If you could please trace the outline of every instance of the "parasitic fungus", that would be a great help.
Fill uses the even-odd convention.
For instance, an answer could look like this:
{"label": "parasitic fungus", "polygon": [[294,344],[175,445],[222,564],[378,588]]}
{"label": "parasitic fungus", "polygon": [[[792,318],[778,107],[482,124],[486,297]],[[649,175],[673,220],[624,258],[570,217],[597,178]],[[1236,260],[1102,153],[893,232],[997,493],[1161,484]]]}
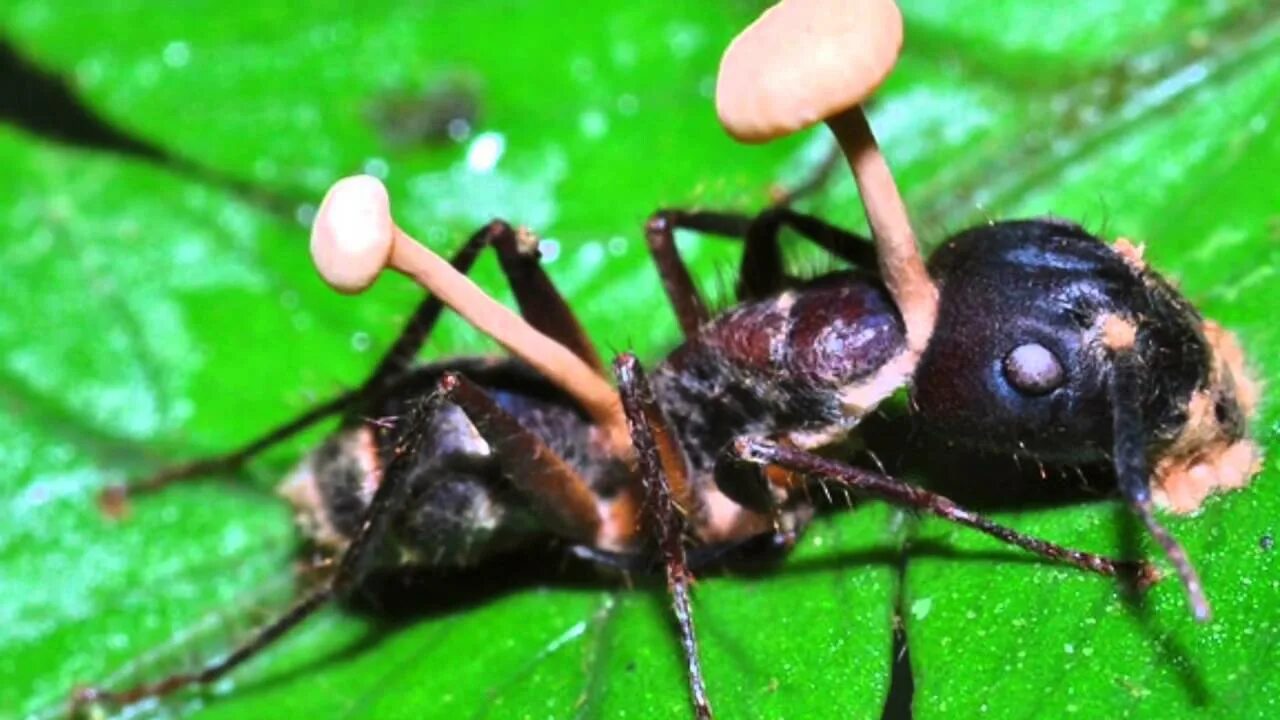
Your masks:
{"label": "parasitic fungus", "polygon": [[318,210],[311,233],[311,253],[318,272],[328,284],[343,293],[359,293],[370,286],[386,266],[411,277],[443,303],[576,400],[606,433],[611,444],[627,453],[632,445],[617,393],[596,371],[562,344],[537,330],[508,308],[494,300],[450,264],[400,229],[393,220],[386,187],[373,176],[359,175],[341,179],[330,188]]}
{"label": "parasitic fungus", "polygon": [[927,344],[936,317],[937,290],[925,269],[906,210],[886,162],[877,145],[860,105],[885,79],[896,62],[902,44],[903,28],[901,13],[891,0],[785,0],[770,8],[732,42],[722,58],[716,89],[717,112],[722,125],[734,138],[746,142],[768,142],[825,121],[837,139],[857,183],[876,245],[883,279],[904,319],[909,349],[918,355]]}

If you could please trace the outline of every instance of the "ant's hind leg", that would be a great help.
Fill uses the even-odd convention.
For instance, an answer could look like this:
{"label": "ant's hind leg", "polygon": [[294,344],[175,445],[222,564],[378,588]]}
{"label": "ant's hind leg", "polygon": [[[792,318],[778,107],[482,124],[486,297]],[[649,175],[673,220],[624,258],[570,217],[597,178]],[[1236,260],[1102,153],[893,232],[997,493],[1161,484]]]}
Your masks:
{"label": "ant's hind leg", "polygon": [[259,453],[291,437],[319,421],[344,410],[360,396],[360,390],[346,392],[306,411],[302,414],[238,448],[222,454],[210,456],[165,467],[142,479],[125,484],[113,484],[103,488],[98,497],[98,503],[103,512],[112,517],[122,517],[126,512],[129,497],[156,492],[173,483],[190,479],[234,472]]}
{"label": "ant's hind leg", "polygon": [[525,228],[515,229],[503,221],[495,221],[489,225],[490,232],[489,243],[497,253],[500,264],[514,294],[522,316],[535,328],[563,345],[585,362],[603,375],[603,366],[594,346],[566,301],[554,286],[541,265],[537,238]]}
{"label": "ant's hind leg", "polygon": [[332,574],[274,621],[258,630],[251,638],[224,657],[194,672],[177,673],[155,682],[139,684],[122,690],[88,687],[75,690],[71,698],[73,716],[86,707],[101,704],[125,706],[150,698],[163,697],[188,687],[213,683],[269,646],[333,599],[344,597],[357,587],[387,532],[390,519],[403,504],[409,485],[407,478],[416,465],[426,429],[442,400],[438,392],[413,410],[402,429],[395,435],[393,456],[353,538],[341,555]]}
{"label": "ant's hind leg", "polygon": [[[967,526],[1039,556],[1103,575],[1136,579],[1141,587],[1156,580],[1155,570],[1145,562],[1119,560],[1068,548],[1013,530],[957,505],[946,497],[882,474],[848,465],[801,450],[756,437],[741,437],[734,441],[728,451],[739,461],[760,466],[775,466],[807,478],[811,483],[840,486],[858,495],[878,498],[897,505],[928,513],[946,520]],[[731,496],[749,503],[767,496],[756,489],[721,487]],[[806,486],[795,482],[794,476],[787,473],[783,490],[808,492]]]}
{"label": "ant's hind leg", "polygon": [[[112,485],[103,490],[98,501],[108,515],[118,516],[123,514],[128,496],[157,491],[175,482],[214,475],[234,473],[260,453],[335,414],[343,413],[348,422],[360,422],[367,406],[394,385],[411,368],[418,353],[438,321],[445,306],[434,296],[427,296],[417,307],[392,345],[382,357],[370,376],[356,389],[345,392],[308,410],[291,420],[231,451],[170,466],[127,485]],[[580,325],[539,265],[536,245],[521,240],[522,236],[505,222],[494,221],[472,234],[464,245],[455,252],[450,265],[465,275],[485,247],[494,247],[524,315],[531,325],[565,345],[589,363],[599,368],[600,362]]]}
{"label": "ant's hind leg", "polygon": [[639,363],[633,355],[626,353],[616,359],[614,365],[624,408],[642,475],[646,513],[642,520],[655,540],[663,558],[673,611],[679,628],[695,715],[700,719],[712,716],[701,667],[691,603],[690,591],[693,579],[689,569],[684,545],[687,523],[686,512],[695,512],[689,489],[685,460],[674,434],[645,377]]}
{"label": "ant's hind leg", "polygon": [[[117,517],[125,514],[128,497],[158,491],[175,482],[236,472],[260,453],[290,438],[318,422],[338,413],[350,414],[391,385],[407,370],[440,316],[443,306],[438,299],[429,296],[421,302],[409,319],[396,340],[381,359],[368,379],[358,388],[344,392],[307,410],[298,416],[231,451],[173,465],[133,482],[107,486],[99,496],[99,506],[110,516]],[[464,274],[471,268],[479,252],[487,245],[490,229],[486,227],[475,233],[454,255],[450,264]]]}

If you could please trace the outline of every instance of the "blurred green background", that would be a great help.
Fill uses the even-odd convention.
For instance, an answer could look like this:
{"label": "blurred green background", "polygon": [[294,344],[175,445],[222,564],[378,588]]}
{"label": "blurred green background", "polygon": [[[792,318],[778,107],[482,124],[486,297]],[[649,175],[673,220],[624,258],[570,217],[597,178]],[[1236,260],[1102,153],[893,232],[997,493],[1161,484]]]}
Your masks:
{"label": "blurred green background", "polygon": [[[268,490],[316,434],[271,452],[236,484],[193,484],[138,503],[127,523],[108,523],[92,505],[96,490],[174,460],[228,448],[362,378],[420,297],[415,287],[390,277],[361,298],[336,297],[312,275],[304,225],[330,181],[360,170],[386,176],[401,225],[441,250],[495,215],[534,227],[546,238],[548,268],[605,352],[633,348],[652,361],[677,335],[638,232],[649,212],[663,205],[758,209],[774,185],[804,178],[831,147],[821,131],[764,147],[737,147],[716,126],[711,98],[719,53],[763,3],[459,2],[261,3],[7,0],[0,14],[0,474],[0,718],[60,717],[73,684],[149,679],[224,651],[290,596],[296,539],[287,510]],[[926,243],[979,220],[1052,213],[1137,239],[1206,314],[1237,330],[1263,378],[1280,375],[1280,330],[1273,319],[1280,291],[1280,103],[1280,10],[1275,2],[1082,0],[1075,3],[903,0],[908,36],[901,65],[877,99],[871,116]],[[893,717],[913,695],[915,718],[1276,717],[1280,576],[1271,542],[1280,509],[1274,453],[1254,485],[1169,523],[1199,565],[1218,616],[1210,626],[1193,627],[1177,584],[1166,581],[1137,603],[1114,583],[1025,559],[988,539],[875,504],[818,522],[783,569],[757,577],[704,577],[695,598],[711,695],[722,718],[880,717],[890,690],[894,624],[905,628],[911,672],[898,672]],[[131,710],[128,717],[423,717],[688,718],[680,656],[660,585],[563,587],[552,568],[545,583],[394,624],[329,608],[213,690]],[[1105,500],[1060,509],[1000,511],[998,519],[1063,543],[1104,552],[1154,552],[1126,547],[1127,517],[1116,502]],[[724,288],[737,251],[732,243],[688,237],[681,244],[707,290]],[[805,206],[852,227],[861,223],[852,184],[840,174]],[[425,355],[492,352],[493,346],[459,323],[446,322]],[[1264,447],[1274,444],[1278,415],[1267,401],[1255,429]],[[508,298],[491,259],[474,273],[482,286]]]}

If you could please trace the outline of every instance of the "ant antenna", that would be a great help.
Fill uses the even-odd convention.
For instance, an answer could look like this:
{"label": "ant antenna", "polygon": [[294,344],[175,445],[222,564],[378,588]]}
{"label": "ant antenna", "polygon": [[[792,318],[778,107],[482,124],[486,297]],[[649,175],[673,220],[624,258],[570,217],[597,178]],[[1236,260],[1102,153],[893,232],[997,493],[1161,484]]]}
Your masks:
{"label": "ant antenna", "polygon": [[585,362],[561,344],[537,330],[505,306],[497,302],[442,258],[400,229],[393,220],[386,188],[377,177],[358,175],[339,180],[329,189],[317,213],[311,235],[311,255],[321,277],[339,292],[355,294],[368,288],[388,266],[410,277],[479,330],[486,334],[573,398],[607,434],[611,446],[621,454],[630,454],[631,442],[617,392]]}
{"label": "ant antenna", "polygon": [[1155,517],[1149,482],[1150,472],[1146,456],[1145,431],[1141,414],[1141,383],[1142,361],[1135,349],[1136,327],[1132,322],[1112,315],[1101,319],[1102,344],[1112,355],[1113,363],[1110,387],[1113,416],[1114,465],[1120,491],[1173,565],[1187,594],[1194,617],[1199,622],[1207,622],[1211,617],[1211,610],[1199,576],[1182,546]]}

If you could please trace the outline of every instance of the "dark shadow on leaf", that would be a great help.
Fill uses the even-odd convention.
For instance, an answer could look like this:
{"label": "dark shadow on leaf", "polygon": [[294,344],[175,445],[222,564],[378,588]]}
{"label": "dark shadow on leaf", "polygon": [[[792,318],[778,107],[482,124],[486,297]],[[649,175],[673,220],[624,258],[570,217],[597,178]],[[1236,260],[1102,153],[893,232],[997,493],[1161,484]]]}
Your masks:
{"label": "dark shadow on leaf", "polygon": [[894,611],[893,643],[891,649],[890,683],[881,714],[881,720],[910,720],[913,716],[913,705],[915,693],[915,676],[911,665],[910,648],[906,624],[903,620],[905,596],[903,590],[906,585],[906,575],[908,554],[902,553],[896,572],[896,585]]}
{"label": "dark shadow on leaf", "polygon": [[415,623],[429,618],[464,613],[521,591],[548,586],[598,591],[611,583],[589,565],[567,557],[562,548],[546,546],[528,551],[514,553],[477,567],[461,569],[378,572],[365,579],[358,590],[340,604],[343,610],[367,619],[372,625],[360,637],[343,649],[238,688],[237,693],[250,694],[297,682],[330,665],[338,665],[376,649],[384,639]]}
{"label": "dark shadow on leaf", "polygon": [[108,150],[151,160],[164,160],[165,154],[160,149],[142,139],[127,134],[90,110],[76,95],[71,84],[64,78],[43,68],[21,54],[8,42],[0,41],[0,118],[31,131],[60,141],[87,148]]}
{"label": "dark shadow on leaf", "polygon": [[[343,649],[239,688],[236,692],[247,694],[293,683],[332,664],[338,665],[375,649],[385,639],[411,624],[429,618],[465,612],[527,589],[551,585],[563,589],[579,589],[592,592],[618,586],[622,581],[593,565],[567,555],[562,547],[549,546],[530,551],[513,554],[476,568],[448,571],[383,572],[369,577],[352,597],[343,603],[343,609],[371,620],[372,625],[361,637]],[[703,570],[702,577],[725,575],[748,578],[763,578],[786,573],[819,574],[871,565],[898,567],[903,561],[903,552],[892,546],[782,564],[782,557],[752,557],[749,545],[727,554],[720,562]],[[925,556],[967,563],[1010,563],[1053,566],[1054,562],[1015,550],[965,551],[934,541],[925,541],[912,544],[907,551],[907,558]],[[637,593],[664,594],[664,578],[656,571],[633,576]],[[734,644],[721,633],[716,633],[719,643]],[[707,630],[714,632],[714,622],[707,622]]]}
{"label": "dark shadow on leaf", "polygon": [[[960,549],[940,541],[924,540],[911,543],[905,551],[908,561],[913,557],[926,557],[963,563],[1032,565],[1048,567],[1063,567],[1062,563],[1015,549],[1003,550],[994,549],[977,551]],[[899,550],[890,548],[839,554],[812,560],[803,560],[790,563],[781,572],[802,574],[830,572],[869,564],[896,565],[899,561]],[[773,575],[778,572],[763,567],[734,571],[739,576]],[[1131,586],[1135,578],[1125,578],[1124,585]]]}
{"label": "dark shadow on leaf", "polygon": [[868,448],[875,448],[875,457],[855,459],[854,464],[875,469],[878,461],[889,474],[917,482],[971,510],[984,512],[1065,507],[1109,498],[1114,495],[1115,483],[1112,471],[1106,465],[1053,467],[1031,459],[979,451],[953,445],[947,438],[932,435],[915,426],[911,418],[894,412],[873,416],[859,428]]}
{"label": "dark shadow on leaf", "polygon": [[[341,665],[378,648],[383,640],[423,619],[463,613],[525,590],[549,586],[595,592],[623,585],[622,575],[634,580],[637,591],[659,597],[666,592],[660,564],[623,559],[631,573],[576,557],[560,544],[548,543],[501,557],[479,567],[462,569],[419,569],[374,573],[342,605],[344,610],[366,618],[372,623],[366,632],[343,648],[238,688],[237,693],[250,694],[292,684],[333,665]],[[871,443],[889,473],[925,477],[930,487],[976,509],[991,510],[1068,505],[1086,499],[1096,500],[1109,481],[1106,471],[1069,471],[1053,474],[1031,463],[937,448],[936,439],[923,438],[900,424],[902,419],[886,418],[870,425]],[[699,564],[698,575],[762,578],[784,574],[808,575],[845,571],[869,565],[900,567],[914,557],[926,557],[976,565],[1003,563],[1054,567],[1060,563],[1016,549],[963,550],[938,540],[917,540],[903,548],[888,546],[794,561],[769,538],[759,538],[735,546],[711,549]],[[1174,667],[1193,702],[1199,706],[1208,703],[1208,689],[1181,643],[1152,627],[1153,620],[1133,579],[1119,583],[1129,589],[1125,596],[1163,661]],[[1121,557],[1141,557],[1140,528],[1126,508],[1118,505]],[[222,481],[229,489],[257,496],[267,490],[260,482]],[[709,621],[704,625],[724,646],[737,646]],[[831,507],[823,512],[856,510],[856,500],[851,508]],[[859,464],[875,467],[875,460],[865,457]]]}
{"label": "dark shadow on leaf", "polygon": [[[1160,628],[1158,618],[1153,612],[1145,592],[1133,590],[1124,594],[1123,599],[1159,660],[1160,666],[1172,668],[1174,673],[1192,705],[1198,707],[1207,707],[1212,701],[1211,694],[1197,661],[1197,656],[1189,652],[1184,644],[1171,631]],[[1137,517],[1123,507],[1117,509],[1119,544],[1126,556],[1136,556],[1141,553],[1141,538],[1145,531]],[[1178,577],[1170,570],[1162,570],[1161,582],[1178,584]]]}
{"label": "dark shadow on leaf", "polygon": [[1197,661],[1197,656],[1188,651],[1187,646],[1169,631],[1162,630],[1157,626],[1155,617],[1144,608],[1138,615],[1142,630],[1155,650],[1161,666],[1173,669],[1191,704],[1202,709],[1212,704],[1212,695]]}

